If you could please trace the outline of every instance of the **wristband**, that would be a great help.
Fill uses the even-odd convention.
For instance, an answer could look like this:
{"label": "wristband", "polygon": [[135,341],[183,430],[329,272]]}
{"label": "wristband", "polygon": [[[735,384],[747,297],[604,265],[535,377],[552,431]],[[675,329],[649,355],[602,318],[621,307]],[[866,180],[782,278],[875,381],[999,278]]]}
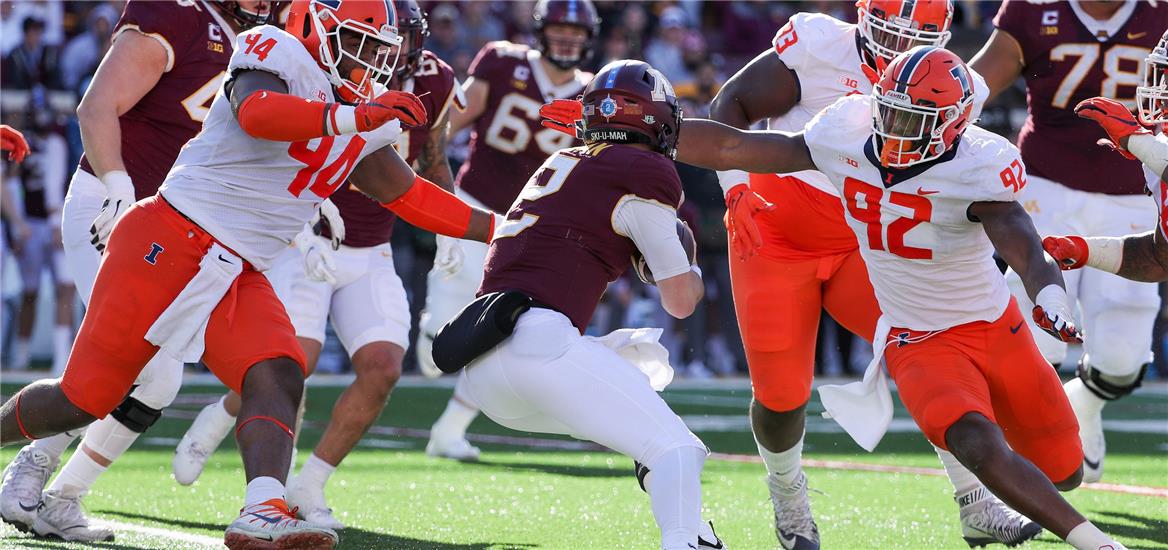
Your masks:
{"label": "wristband", "polygon": [[1064,288],[1055,284],[1050,284],[1039,291],[1035,297],[1034,302],[1037,306],[1041,307],[1048,315],[1057,315],[1065,319],[1070,319],[1068,304],[1068,298]]}
{"label": "wristband", "polygon": [[1124,243],[1124,239],[1116,237],[1088,237],[1083,239],[1087,243],[1088,251],[1086,265],[1106,272],[1117,273],[1122,263]]}
{"label": "wristband", "polygon": [[101,181],[105,186],[108,194],[112,195],[114,190],[123,191],[129,189],[132,194],[133,186],[132,180],[126,171],[122,170],[115,170],[106,173],[101,177]]}
{"label": "wristband", "polygon": [[355,107],[348,105],[338,105],[329,115],[332,135],[339,135],[354,134],[358,133],[356,121]]}
{"label": "wristband", "polygon": [[1141,161],[1159,177],[1163,174],[1168,164],[1168,139],[1164,135],[1154,136],[1147,134],[1135,134],[1128,137],[1127,150]]}

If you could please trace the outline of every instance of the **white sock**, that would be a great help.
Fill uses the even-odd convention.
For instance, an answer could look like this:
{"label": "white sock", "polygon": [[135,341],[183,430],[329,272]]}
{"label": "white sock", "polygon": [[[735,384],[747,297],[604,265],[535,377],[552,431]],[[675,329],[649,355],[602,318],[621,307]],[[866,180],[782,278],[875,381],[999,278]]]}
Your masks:
{"label": "white sock", "polygon": [[[90,425],[82,442],[83,446],[98,454],[109,462],[115,461],[126,452],[141,434],[130,429],[110,415]],[[108,467],[102,466],[92,459],[84,450],[79,448],[66,464],[49,489],[57,489],[67,496],[78,496],[86,494],[96,480]]]}
{"label": "white sock", "polygon": [[1105,534],[1089,521],[1084,521],[1069,532],[1065,540],[1069,544],[1078,550],[1098,550],[1109,545],[1115,550],[1124,548],[1111,538]]}
{"label": "white sock", "polygon": [[463,383],[464,377],[460,377],[452,397],[448,402],[447,406],[442,414],[432,427],[432,432],[441,432],[443,439],[463,439],[469,426],[477,416],[480,411],[476,408],[468,406],[469,400],[461,396],[464,392],[459,390]]}
{"label": "white sock", "polygon": [[651,500],[651,508],[662,535],[662,549],[685,548],[696,544],[699,528],[702,522],[701,513],[701,493],[700,476],[706,457],[705,449],[689,446],[668,450],[647,466],[653,474],[646,478],[646,488]]}
{"label": "white sock", "polygon": [[224,402],[227,397],[225,395],[221,399],[212,404],[209,409],[211,415],[211,419],[217,427],[228,426],[234,426],[237,420],[236,416],[231,415],[224,406]]}
{"label": "white sock", "polygon": [[769,474],[776,477],[781,486],[791,487],[795,485],[802,472],[800,459],[803,446],[803,436],[801,436],[797,443],[789,449],[779,452],[774,452],[767,449],[755,438],[756,443],[759,453],[763,460]]}
{"label": "white sock", "polygon": [[80,434],[83,430],[65,432],[44,438],[35,440],[28,445],[31,447],[47,454],[54,458],[59,458],[64,452]]}
{"label": "white sock", "polygon": [[50,491],[57,491],[64,497],[79,497],[85,495],[99,476],[106,471],[107,467],[99,464],[95,461],[83,450],[79,449],[70,459],[49,487]]}
{"label": "white sock", "polygon": [[29,352],[29,339],[17,337],[13,344],[13,360],[11,366],[12,370],[27,370],[30,361]]}
{"label": "white sock", "polygon": [[[938,455],[947,475],[953,486],[955,496],[960,497],[971,492],[976,488],[984,488],[976,476],[969,470],[963,466],[953,454],[938,447],[934,446],[935,451]],[[962,503],[958,503],[961,507],[968,503]]]}
{"label": "white sock", "polygon": [[336,471],[336,466],[330,464],[312,453],[303,465],[297,478],[297,482],[307,484],[313,487],[323,489],[329,478]]}
{"label": "white sock", "polygon": [[246,490],[244,508],[260,504],[272,499],[285,499],[285,487],[280,481],[274,478],[266,476],[260,476],[248,482]]}
{"label": "white sock", "polygon": [[1099,415],[1108,401],[1100,398],[1092,392],[1083,384],[1082,380],[1076,377],[1064,384],[1064,391],[1069,392],[1073,391],[1081,395],[1076,395],[1076,402],[1081,411],[1089,415]]}

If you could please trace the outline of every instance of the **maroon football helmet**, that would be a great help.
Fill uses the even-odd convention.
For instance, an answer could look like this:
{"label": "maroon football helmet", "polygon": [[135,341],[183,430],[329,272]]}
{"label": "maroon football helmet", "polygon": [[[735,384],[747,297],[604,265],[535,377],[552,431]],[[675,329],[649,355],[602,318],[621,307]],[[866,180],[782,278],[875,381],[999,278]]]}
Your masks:
{"label": "maroon football helmet", "polygon": [[[576,67],[588,59],[591,55],[595,39],[599,33],[600,18],[596,9],[590,0],[539,0],[533,10],[534,28],[538,41],[537,48],[546,59],[558,67],[565,70]],[[576,26],[585,30],[588,34],[579,55],[574,57],[563,57],[554,55],[545,31],[546,26],[555,24]]]}
{"label": "maroon football helmet", "polygon": [[586,88],[582,97],[583,111],[583,140],[588,142],[645,143],[655,151],[674,158],[682,114],[673,88],[664,75],[645,62],[634,60],[616,60],[604,66]]}
{"label": "maroon football helmet", "polygon": [[402,52],[403,63],[397,68],[396,77],[400,79],[409,77],[416,71],[422,56],[425,38],[429,35],[428,23],[424,12],[417,0],[394,0],[394,6],[398,16],[398,33],[403,37]]}
{"label": "maroon football helmet", "polygon": [[236,0],[219,0],[218,4],[222,11],[234,19],[243,29],[247,29],[266,24],[277,24],[276,15],[280,7],[279,2],[271,1],[262,1],[253,9],[246,9]]}

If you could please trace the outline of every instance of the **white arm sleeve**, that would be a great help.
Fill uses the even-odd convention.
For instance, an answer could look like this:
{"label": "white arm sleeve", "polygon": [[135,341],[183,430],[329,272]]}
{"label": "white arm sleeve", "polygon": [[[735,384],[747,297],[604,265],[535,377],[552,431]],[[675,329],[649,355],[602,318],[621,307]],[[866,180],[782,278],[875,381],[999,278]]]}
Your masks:
{"label": "white arm sleeve", "polygon": [[1138,158],[1153,172],[1158,175],[1163,174],[1168,164],[1168,138],[1162,134],[1157,136],[1143,135],[1132,135],[1129,139],[1127,147],[1128,151]]}
{"label": "white arm sleeve", "polygon": [[659,281],[685,273],[691,269],[690,263],[676,230],[676,211],[660,203],[631,196],[625,199],[615,208],[612,223],[615,231],[630,238],[643,255],[655,279]]}

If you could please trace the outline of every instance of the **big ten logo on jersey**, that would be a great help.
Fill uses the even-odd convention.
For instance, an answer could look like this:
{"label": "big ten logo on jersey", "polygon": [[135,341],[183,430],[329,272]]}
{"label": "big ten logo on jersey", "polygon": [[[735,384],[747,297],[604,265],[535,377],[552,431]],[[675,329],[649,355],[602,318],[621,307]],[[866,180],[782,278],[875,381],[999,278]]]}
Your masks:
{"label": "big ten logo on jersey", "polygon": [[[539,112],[542,103],[519,93],[511,92],[502,99],[491,123],[487,129],[485,142],[493,148],[508,154],[516,154],[525,151],[533,138],[541,152],[549,155],[572,144],[572,137],[556,130],[541,127]],[[532,128],[538,128],[534,133]]]}
{"label": "big ten logo on jersey", "polygon": [[213,22],[208,22],[208,42],[207,44],[208,50],[218,53],[224,53],[225,49],[223,42],[223,36],[222,31],[218,25]]}
{"label": "big ten logo on jersey", "polygon": [[1041,20],[1041,26],[1038,33],[1043,36],[1048,36],[1057,35],[1059,31],[1058,27],[1059,13],[1057,10],[1049,10],[1043,12]]}
{"label": "big ten logo on jersey", "polygon": [[527,66],[519,65],[514,68],[512,76],[511,86],[519,90],[526,90],[531,73],[531,69]]}
{"label": "big ten logo on jersey", "polygon": [[1087,77],[1101,57],[1104,77],[1099,90],[1084,90],[1080,96],[1099,96],[1116,99],[1132,110],[1136,109],[1135,92],[1137,87],[1143,84],[1142,63],[1151,49],[1127,44],[1102,45],[1098,43],[1063,43],[1049,50],[1051,64],[1073,62],[1053,96],[1051,104],[1056,108],[1063,109],[1067,108],[1076,91]]}
{"label": "big ten logo on jersey", "polygon": [[934,252],[929,249],[905,245],[905,235],[922,223],[931,221],[933,206],[929,199],[920,195],[933,194],[937,192],[919,189],[917,194],[902,193],[883,189],[848,176],[845,180],[844,195],[848,215],[865,225],[869,249],[886,252],[908,259],[931,260]]}
{"label": "big ten logo on jersey", "polygon": [[292,195],[299,198],[306,188],[321,199],[328,198],[347,179],[349,174],[355,166],[366,142],[360,135],[353,135],[338,156],[330,163],[326,165],[337,141],[337,136],[327,136],[311,140],[291,143],[288,150],[288,155],[306,166],[299,170],[286,190]]}
{"label": "big ten logo on jersey", "polygon": [[841,74],[837,82],[850,90],[844,95],[854,95],[863,93],[858,89],[859,81],[848,74]]}

